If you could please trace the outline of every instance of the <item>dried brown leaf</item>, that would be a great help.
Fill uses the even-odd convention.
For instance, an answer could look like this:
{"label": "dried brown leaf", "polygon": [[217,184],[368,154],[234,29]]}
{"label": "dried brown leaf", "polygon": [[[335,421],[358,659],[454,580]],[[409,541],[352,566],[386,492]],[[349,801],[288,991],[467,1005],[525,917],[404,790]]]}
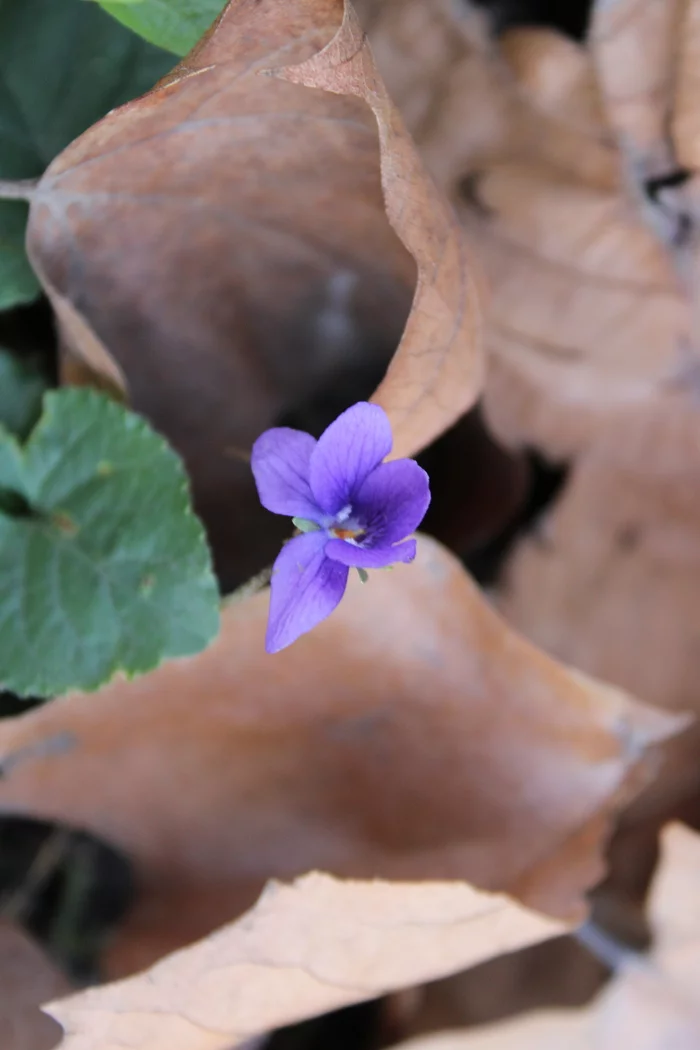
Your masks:
{"label": "dried brown leaf", "polygon": [[599,85],[587,50],[556,31],[543,28],[519,27],[504,33],[500,39],[497,56],[509,69],[508,89],[523,101],[522,114],[517,119],[524,119],[523,142],[519,152],[522,157],[535,157],[593,187],[608,191],[618,189],[620,184],[620,167],[609,125],[606,120]]}
{"label": "dried brown leaf", "polygon": [[[105,1048],[212,1050],[226,1046],[224,1030],[247,1033],[261,1016],[276,1024],[291,1013],[297,1018],[404,983],[433,966],[441,969],[467,949],[473,961],[494,946],[494,919],[501,924],[499,944],[546,935],[534,916],[464,887],[342,884],[315,874],[290,887],[271,887],[250,914],[202,943],[163,962],[145,975],[52,1004],[51,1010],[68,1029],[64,1050],[93,1050]],[[558,1050],[562,1045],[580,1050],[671,1050],[696,1050],[700,1039],[700,1013],[696,994],[700,971],[700,915],[696,891],[700,868],[700,838],[678,825],[664,832],[664,862],[654,887],[652,911],[658,939],[651,960],[631,955],[622,961],[617,977],[588,1009],[573,1011],[546,1011],[474,1031],[446,1033],[408,1041],[400,1050]],[[323,923],[341,933],[341,948],[329,949]],[[360,972],[360,984],[349,988]]]}
{"label": "dried brown leaf", "polygon": [[347,877],[462,879],[487,889],[510,892],[526,904],[563,917],[581,916],[583,891],[602,876],[600,849],[612,812],[639,782],[639,759],[649,744],[675,731],[676,721],[638,705],[624,694],[566,670],[510,632],[483,600],[457,560],[433,541],[421,538],[417,563],[377,575],[367,587],[355,580],[335,615],[289,649],[271,658],[262,651],[268,600],[265,594],[227,608],[219,641],[196,658],[172,662],[135,681],[115,683],[95,695],[72,695],[0,725],[0,758],[62,731],[77,740],[69,758],[35,752],[0,783],[3,810],[61,820],[92,831],[129,855],[135,864],[140,896],[111,953],[111,973],[126,973],[211,930],[252,904],[268,877],[291,878],[312,868]]}
{"label": "dried brown leaf", "polygon": [[487,414],[498,435],[510,443],[534,443],[555,458],[571,456],[587,446],[607,419],[630,406],[648,403],[681,376],[689,315],[665,252],[651,232],[639,220],[632,205],[621,196],[577,184],[547,166],[510,163],[492,167],[475,181],[463,214],[491,283],[488,339],[494,357],[486,394]]}
{"label": "dried brown leaf", "polygon": [[684,0],[682,16],[678,21],[676,54],[677,62],[675,73],[675,92],[671,127],[678,166],[697,172],[700,168],[700,107],[698,103],[698,62],[700,58],[700,4],[695,0]]}
{"label": "dried brown leaf", "polygon": [[4,919],[0,924],[0,1046],[5,1050],[52,1050],[61,1041],[61,1031],[57,1023],[40,1011],[40,1006],[49,999],[70,994],[69,983],[24,932]]}
{"label": "dried brown leaf", "polygon": [[480,14],[462,4],[416,0],[382,0],[366,18],[378,66],[418,145],[425,162],[442,187],[451,192],[460,179],[496,160],[531,157],[534,150],[558,167],[604,188],[616,187],[619,180],[618,159],[605,121],[590,62],[582,48],[551,30],[521,28],[508,31],[498,46],[490,39]]}
{"label": "dried brown leaf", "polygon": [[[471,265],[457,221],[427,175],[378,77],[352,9],[340,0],[232,0],[213,30],[178,68],[149,94],[109,114],[59,156],[42,179],[32,206],[28,250],[63,323],[66,342],[104,372],[106,350],[125,378],[133,406],[150,418],[184,455],[225,583],[247,576],[273,557],[280,530],[259,507],[244,456],[259,433],[334,387],[389,370],[375,395],[393,420],[396,455],[412,454],[430,441],[475,401],[481,382],[478,312]],[[413,308],[397,352],[392,359],[407,313],[417,263],[418,279]]]}
{"label": "dried brown leaf", "polygon": [[670,135],[679,50],[679,44],[684,8],[693,5],[683,0],[599,0],[594,7],[589,40],[605,102],[607,116],[624,154],[639,176],[647,178],[666,174],[676,166]]}
{"label": "dried brown leaf", "polygon": [[622,965],[618,976],[590,1008],[580,1011],[547,1011],[471,1033],[458,1033],[410,1041],[404,1050],[522,1050],[530,1047],[544,1050],[564,1045],[589,1050],[616,1050],[620,1047],[633,1047],[637,1050],[696,1050],[700,1039],[700,1011],[697,1006],[696,990],[700,966],[699,929],[695,890],[700,860],[700,845],[697,836],[677,826],[665,832],[664,862],[655,885],[652,906],[657,938],[651,962],[632,957]]}
{"label": "dried brown leaf", "polygon": [[400,1050],[558,1050],[563,1046],[576,1050],[619,1050],[623,1047],[638,1050],[695,1050],[700,1044],[700,1009],[697,1002],[697,989],[700,978],[700,912],[697,901],[697,886],[700,875],[700,837],[677,825],[664,833],[664,861],[654,885],[652,912],[657,936],[655,948],[650,961],[632,957],[621,966],[619,974],[590,1007],[579,1011],[546,1011],[518,1018],[474,1032],[454,1032],[412,1040],[402,1045]]}
{"label": "dried brown leaf", "polygon": [[341,882],[315,872],[287,886],[271,884],[251,911],[201,942],[166,959],[147,972],[124,981],[84,992],[51,1006],[51,1013],[60,1019],[67,1033],[61,1050],[226,1050],[232,1043],[259,1032],[356,1002],[503,951],[545,938],[560,930],[562,925],[527,910],[506,899],[481,893],[465,885],[444,883]]}
{"label": "dried brown leaf", "polygon": [[413,306],[402,340],[374,399],[386,409],[394,429],[394,455],[411,455],[428,443],[472,405],[481,389],[480,331],[476,288],[464,242],[450,210],[426,173],[406,129],[378,74],[363,33],[350,4],[346,2],[343,25],[324,52],[298,66],[276,71],[288,82],[356,96],[371,106],[379,131],[382,160],[382,178],[387,214],[393,228],[418,264],[418,282]]}
{"label": "dried brown leaf", "polygon": [[[636,189],[605,113],[607,102],[590,51],[548,29],[512,29],[496,42],[478,37],[473,16],[461,22],[443,6],[412,0],[408,5],[417,29],[440,24],[443,67],[423,89],[422,107],[410,125],[428,164],[449,191],[461,184],[460,214],[486,273],[490,294],[486,337],[491,359],[486,391],[487,414],[499,437],[511,444],[534,445],[555,459],[577,455],[594,438],[600,426],[617,413],[664,395],[666,388],[684,377],[684,358],[691,343],[692,317],[673,253],[663,239],[679,233],[678,217],[646,204]],[[420,82],[421,36],[400,23],[406,4],[387,3],[369,26],[383,73],[401,106],[413,107],[407,83]],[[596,46],[613,48],[600,22]],[[627,22],[612,34],[624,51]],[[605,66],[616,69],[614,51],[605,51]]]}
{"label": "dried brown leaf", "polygon": [[[576,463],[563,494],[536,531],[517,546],[503,576],[498,602],[509,622],[556,657],[629,690],[661,707],[700,714],[700,655],[697,644],[697,627],[700,611],[700,436],[696,412],[671,394],[664,402],[628,413],[600,434],[598,442]],[[644,809],[673,804],[700,786],[697,758],[698,733],[695,729],[667,746],[667,761],[644,800]]]}
{"label": "dried brown leaf", "polygon": [[413,1009],[405,1014],[398,1036],[405,1039],[431,1033],[490,1024],[528,1011],[559,1008],[572,1008],[587,1004],[608,980],[610,971],[571,935],[562,935],[488,960],[478,965],[413,989]]}

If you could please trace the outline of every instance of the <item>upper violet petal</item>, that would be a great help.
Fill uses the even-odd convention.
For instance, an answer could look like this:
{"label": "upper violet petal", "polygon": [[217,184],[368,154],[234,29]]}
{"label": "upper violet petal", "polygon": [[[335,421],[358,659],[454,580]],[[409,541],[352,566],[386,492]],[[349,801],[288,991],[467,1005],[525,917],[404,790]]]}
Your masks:
{"label": "upper violet petal", "polygon": [[335,539],[328,541],[325,547],[326,557],[347,566],[369,569],[374,568],[382,568],[398,562],[409,562],[414,560],[417,548],[416,541],[413,539],[391,546],[379,548],[365,548],[340,539]]}
{"label": "upper violet petal", "polygon": [[319,517],[319,508],[312,494],[309,482],[310,462],[316,443],[315,439],[307,433],[289,428],[274,428],[264,432],[252,446],[251,465],[261,503],[268,510],[291,517],[300,517],[314,520]]}
{"label": "upper violet petal", "polygon": [[414,460],[402,459],[379,465],[368,477],[358,491],[353,502],[353,517],[366,528],[364,541],[368,546],[384,548],[403,539],[415,531],[424,517],[430,502],[429,476]]}
{"label": "upper violet petal", "polygon": [[269,615],[265,647],[268,653],[274,653],[288,646],[323,620],[336,608],[345,591],[348,575],[347,567],[327,558],[324,552],[327,536],[322,530],[303,534],[289,541],[282,549],[273,566]]}
{"label": "upper violet petal", "polygon": [[310,484],[315,499],[321,508],[330,515],[335,515],[346,506],[367,477],[390,452],[392,445],[392,434],[388,417],[381,407],[365,402],[361,402],[344,411],[321,435],[311,456],[310,473]]}

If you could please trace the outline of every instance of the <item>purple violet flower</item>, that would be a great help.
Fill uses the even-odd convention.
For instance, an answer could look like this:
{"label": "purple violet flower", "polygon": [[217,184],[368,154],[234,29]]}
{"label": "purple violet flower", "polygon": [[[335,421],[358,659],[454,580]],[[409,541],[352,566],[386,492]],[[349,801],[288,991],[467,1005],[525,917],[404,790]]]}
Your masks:
{"label": "purple violet flower", "polygon": [[350,567],[356,567],[365,580],[364,570],[414,560],[417,541],[405,538],[418,527],[430,503],[429,479],[425,471],[409,458],[382,462],[392,449],[391,427],[385,411],[377,405],[361,402],[342,413],[317,440],[307,433],[289,428],[273,428],[263,433],[253,445],[251,463],[262,506],[275,513],[290,516],[302,533],[285,544],[274,563],[266,644],[268,653],[280,651],[317,625],[337,607],[345,591]]}

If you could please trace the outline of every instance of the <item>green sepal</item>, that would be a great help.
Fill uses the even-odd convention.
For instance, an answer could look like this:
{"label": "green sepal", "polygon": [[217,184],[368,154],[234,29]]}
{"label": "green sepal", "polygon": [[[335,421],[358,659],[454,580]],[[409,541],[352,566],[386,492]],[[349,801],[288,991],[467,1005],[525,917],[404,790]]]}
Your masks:
{"label": "green sepal", "polygon": [[292,521],[295,527],[302,533],[306,533],[320,530],[320,527],[317,523],[305,518],[297,517],[293,517]]}

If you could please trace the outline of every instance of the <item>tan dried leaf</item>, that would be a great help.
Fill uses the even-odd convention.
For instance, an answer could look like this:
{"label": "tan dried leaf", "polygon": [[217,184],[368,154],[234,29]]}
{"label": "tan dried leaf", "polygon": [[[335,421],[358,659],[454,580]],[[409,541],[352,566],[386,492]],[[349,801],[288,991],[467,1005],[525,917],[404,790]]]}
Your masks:
{"label": "tan dried leaf", "polygon": [[[427,163],[450,193],[459,192],[459,213],[486,273],[490,294],[486,336],[491,358],[485,398],[489,419],[499,437],[510,444],[535,445],[555,460],[576,455],[594,438],[600,426],[617,413],[661,396],[683,373],[683,355],[691,344],[692,318],[668,243],[677,232],[677,217],[645,204],[628,169],[629,159],[619,148],[605,112],[609,102],[589,50],[547,29],[516,29],[494,42],[478,36],[474,15],[461,20],[444,5],[413,0],[384,4],[369,26],[380,67],[398,102],[414,115],[409,123]],[[442,71],[421,81],[422,39],[442,53]],[[604,66],[621,73],[602,21],[596,39]],[[629,19],[613,35],[624,53]],[[422,85],[422,106],[413,103],[417,83]],[[599,16],[622,5],[602,5]],[[428,36],[426,26],[441,28]]]}
{"label": "tan dried leaf", "polygon": [[[623,414],[575,464],[562,496],[532,535],[523,539],[512,554],[499,589],[498,605],[510,623],[554,656],[624,688],[661,707],[700,714],[700,654],[697,625],[700,619],[700,433],[696,410],[671,394],[657,406]],[[644,811],[671,804],[700,788],[700,770],[697,763],[698,729],[667,745],[667,761],[644,799]]]}
{"label": "tan dried leaf", "polygon": [[669,135],[678,73],[679,37],[682,31],[684,9],[694,5],[684,0],[599,0],[594,6],[589,40],[604,99],[608,119],[623,152],[641,177],[648,178],[667,174],[676,167],[673,148]]}
{"label": "tan dried leaf", "polygon": [[486,393],[486,412],[498,436],[512,444],[535,444],[554,458],[569,457],[587,446],[608,418],[631,406],[646,404],[681,376],[688,311],[663,248],[636,215],[634,207],[621,196],[576,183],[545,165],[511,163],[492,167],[473,181],[471,200],[461,210],[491,285],[488,338],[493,357]]}
{"label": "tan dried leaf", "polygon": [[[685,238],[687,217],[700,215],[699,195],[688,188],[663,187],[655,204],[643,194],[642,179],[673,173],[679,163],[670,143],[675,91],[679,98],[686,83],[687,110],[692,111],[693,32],[696,4],[687,3],[683,22],[679,3],[650,0],[601,0],[594,13],[590,47],[580,46],[550,30],[517,28],[495,41],[486,39],[474,14],[457,17],[462,5],[388,0],[369,24],[384,79],[402,107],[427,163],[447,190],[461,197],[460,213],[492,290],[486,334],[491,363],[486,389],[487,414],[499,437],[512,444],[534,445],[556,460],[580,454],[610,417],[659,397],[684,374],[684,356],[692,356],[697,323],[690,312],[698,277]],[[430,80],[420,72],[426,48],[430,40]],[[420,84],[421,107],[411,100]],[[440,50],[442,70],[433,52]]]}
{"label": "tan dried leaf", "polygon": [[700,4],[695,0],[685,0],[681,17],[677,23],[675,89],[671,128],[678,165],[697,173],[700,169],[700,107],[698,103],[698,63],[700,59]]}
{"label": "tan dried leaf", "polygon": [[483,894],[465,885],[444,883],[337,882],[330,875],[310,874],[288,886],[270,884],[253,910],[194,946],[170,956],[145,973],[115,984],[88,990],[51,1006],[51,1013],[61,1021],[67,1033],[61,1050],[224,1050],[250,1035],[369,998],[552,935],[561,929],[561,924],[529,911],[504,898]]}
{"label": "tan dried leaf", "polygon": [[556,32],[540,29],[521,28],[508,31],[498,46],[490,39],[480,12],[449,0],[375,0],[365,17],[380,72],[403,115],[429,169],[449,193],[463,177],[497,160],[532,157],[534,150],[555,165],[606,189],[619,185],[618,158],[602,115],[602,107],[590,62],[582,49]]}
{"label": "tan dried leaf", "polygon": [[324,51],[300,65],[275,71],[288,82],[360,98],[370,106],[377,121],[381,151],[381,167],[385,204],[390,223],[418,265],[418,283],[412,309],[400,344],[374,397],[385,409],[392,422],[395,456],[412,455],[436,437],[473,404],[481,390],[482,378],[479,311],[472,263],[452,213],[423,168],[421,160],[379,76],[360,25],[348,0],[346,0],[342,27]]}
{"label": "tan dried leaf", "polygon": [[[282,537],[279,525],[259,507],[245,455],[260,432],[344,382],[364,383],[361,398],[390,365],[375,395],[393,420],[396,456],[414,453],[454,421],[476,399],[481,383],[479,320],[472,265],[455,217],[428,177],[382,85],[352,9],[340,0],[232,0],[210,33],[171,75],[144,97],[112,112],[56,158],[41,181],[32,205],[28,241],[31,258],[55,306],[67,343],[98,371],[125,379],[133,407],[147,415],[184,456],[226,587],[245,578],[270,561]],[[418,282],[406,329],[392,360],[409,308],[417,264]]]}
{"label": "tan dried leaf", "polygon": [[590,1007],[579,1011],[544,1011],[490,1026],[481,1030],[448,1033],[412,1040],[402,1045],[400,1050],[559,1050],[562,1046],[570,1050],[696,1050],[700,1044],[700,1008],[696,997],[700,977],[700,913],[697,890],[700,873],[700,837],[684,828],[675,825],[664,833],[664,861],[654,885],[652,910],[657,942],[650,960],[632,957],[622,965],[617,976]]}
{"label": "tan dried leaf", "polygon": [[[0,761],[18,752],[29,755],[0,785],[0,806],[6,811],[60,820],[93,832],[127,853],[135,863],[140,894],[107,962],[113,975],[132,971],[205,934],[251,905],[268,877],[290,878],[314,868],[347,877],[398,879],[461,879],[487,889],[509,892],[530,906],[567,918],[582,916],[584,891],[602,876],[601,848],[610,818],[651,767],[639,761],[651,743],[676,731],[676,719],[643,707],[624,694],[565,669],[515,635],[487,606],[458,561],[433,541],[421,537],[417,563],[375,575],[367,586],[354,579],[339,609],[316,630],[273,658],[262,650],[269,598],[264,594],[226,608],[221,636],[209,650],[192,659],[174,661],[133,682],[115,682],[97,694],[68,696],[0,725]],[[32,746],[61,732],[76,740],[69,755],[60,756]]]}

